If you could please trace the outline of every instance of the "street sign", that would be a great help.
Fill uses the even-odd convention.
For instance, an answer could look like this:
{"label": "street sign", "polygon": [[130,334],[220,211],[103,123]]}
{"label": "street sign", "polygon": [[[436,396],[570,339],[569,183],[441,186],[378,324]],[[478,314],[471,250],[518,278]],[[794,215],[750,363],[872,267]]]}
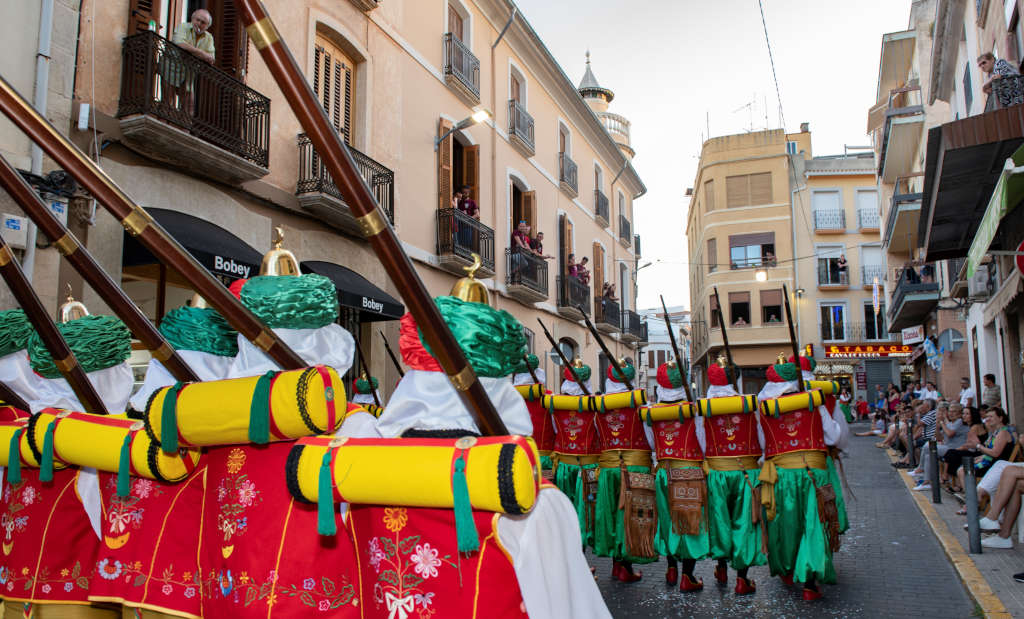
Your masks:
{"label": "street sign", "polygon": [[912,353],[913,347],[909,345],[887,344],[856,344],[852,345],[825,345],[825,358],[872,358],[905,357]]}
{"label": "street sign", "polygon": [[902,329],[901,335],[902,335],[902,344],[913,344],[918,343],[924,340],[924,329],[923,325],[919,325]]}

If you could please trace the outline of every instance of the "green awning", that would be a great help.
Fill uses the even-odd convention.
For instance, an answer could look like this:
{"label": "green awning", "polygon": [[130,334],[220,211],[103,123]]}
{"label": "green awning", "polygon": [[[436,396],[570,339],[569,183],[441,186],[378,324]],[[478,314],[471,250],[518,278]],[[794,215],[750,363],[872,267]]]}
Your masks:
{"label": "green awning", "polygon": [[1024,147],[1020,147],[1006,162],[995,187],[985,212],[979,224],[973,241],[967,253],[967,278],[972,277],[981,260],[987,252],[995,236],[1003,217],[1016,208],[1024,198],[1024,165],[1018,165],[1024,162]]}

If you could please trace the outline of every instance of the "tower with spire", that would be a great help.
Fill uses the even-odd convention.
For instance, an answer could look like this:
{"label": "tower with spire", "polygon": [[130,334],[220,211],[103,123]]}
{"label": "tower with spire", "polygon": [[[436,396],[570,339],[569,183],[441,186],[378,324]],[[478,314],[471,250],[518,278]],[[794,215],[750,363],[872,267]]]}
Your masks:
{"label": "tower with spire", "polygon": [[577,90],[583,99],[603,123],[608,133],[627,157],[631,159],[635,154],[630,141],[630,121],[623,116],[608,111],[609,105],[614,98],[614,92],[600,85],[591,68],[590,52],[588,49],[585,54],[586,60],[585,72]]}

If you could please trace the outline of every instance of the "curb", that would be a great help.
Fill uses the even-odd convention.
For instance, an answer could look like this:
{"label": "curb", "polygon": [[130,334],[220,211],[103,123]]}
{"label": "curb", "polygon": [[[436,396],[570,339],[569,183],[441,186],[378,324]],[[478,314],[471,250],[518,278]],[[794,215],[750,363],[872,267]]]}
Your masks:
{"label": "curb", "polygon": [[[914,481],[906,470],[897,469],[897,473],[910,492],[911,497],[942,547],[972,599],[978,604],[984,616],[989,619],[1013,619],[1011,615],[982,575],[974,562],[937,512],[930,502],[930,493],[913,492]],[[895,451],[885,450],[891,462],[896,460]]]}

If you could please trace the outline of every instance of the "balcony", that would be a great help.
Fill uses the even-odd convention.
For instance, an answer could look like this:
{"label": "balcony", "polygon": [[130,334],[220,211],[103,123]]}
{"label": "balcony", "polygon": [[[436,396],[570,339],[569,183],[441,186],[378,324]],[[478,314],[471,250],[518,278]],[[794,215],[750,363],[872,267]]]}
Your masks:
{"label": "balcony", "polygon": [[595,189],[595,196],[594,206],[595,210],[595,219],[600,226],[604,228],[608,227],[610,223],[609,214],[609,199],[599,189]]}
{"label": "balcony", "polygon": [[151,31],[144,31],[124,39],[122,47],[123,66],[117,115],[124,144],[148,158],[184,168],[193,173],[232,183],[239,183],[264,177],[269,171],[270,99],[217,68],[184,51],[166,39]]}
{"label": "balcony", "polygon": [[440,267],[459,276],[464,275],[464,268],[472,265],[474,261],[472,254],[479,254],[482,264],[476,275],[483,278],[495,275],[494,250],[494,230],[454,208],[437,210],[437,252]]}
{"label": "balcony", "polygon": [[[304,134],[298,135],[299,160],[299,173],[296,188],[296,195],[301,207],[331,225],[354,235],[361,236],[362,232],[352,213],[321,159],[317,154],[309,138]],[[349,147],[349,151],[355,161],[357,169],[376,199],[377,203],[390,222],[394,225],[394,172],[354,148]]]}
{"label": "balcony", "polygon": [[877,210],[865,209],[860,209],[858,212],[858,228],[860,232],[876,232],[879,230],[880,222],[880,216]]}
{"label": "balcony", "polygon": [[573,197],[578,196],[578,185],[577,164],[564,153],[559,153],[559,179],[561,188]]}
{"label": "balcony", "polygon": [[820,323],[818,331],[823,343],[844,342],[858,343],[863,342],[884,343],[893,342],[899,340],[899,336],[892,336],[885,330],[884,317],[876,323],[869,322],[865,323],[846,323],[829,325]]}
{"label": "balcony", "polygon": [[898,333],[904,328],[921,324],[938,303],[940,296],[940,289],[933,276],[922,278],[914,269],[904,269],[901,273],[898,281],[892,292],[892,304],[887,316],[891,333]]}
{"label": "balcony", "polygon": [[634,249],[634,253],[637,258],[640,258],[642,255],[641,248],[640,235],[634,235],[634,244],[633,242]]}
{"label": "balcony", "polygon": [[620,115],[609,112],[597,112],[598,116],[611,138],[630,158],[634,156],[635,152],[631,146],[630,128],[631,124],[629,120]]}
{"label": "balcony", "polygon": [[633,243],[633,238],[630,221],[625,216],[621,215],[619,217],[619,241],[627,250]]}
{"label": "balcony", "polygon": [[861,268],[861,277],[862,287],[871,289],[876,278],[880,286],[884,286],[886,271],[886,267],[882,265],[863,265]]}
{"label": "balcony", "polygon": [[508,295],[527,306],[548,299],[548,266],[547,261],[532,253],[523,251],[519,248],[509,248],[505,250],[506,258],[506,287]]}
{"label": "balcony", "polygon": [[816,233],[823,234],[828,234],[845,233],[846,229],[845,211],[841,209],[818,209],[813,211],[814,224]]}
{"label": "balcony", "polygon": [[849,285],[849,274],[848,270],[840,270],[833,264],[819,261],[818,270],[818,287],[821,289],[846,289]]}
{"label": "balcony", "polygon": [[620,341],[627,342],[647,342],[647,324],[641,321],[641,317],[637,312],[630,310],[622,310],[621,315],[621,330]]}
{"label": "balcony", "polygon": [[879,175],[884,183],[893,183],[899,177],[910,174],[914,168],[922,135],[925,118],[920,86],[910,86],[891,90],[886,111],[879,155]]}
{"label": "balcony", "polygon": [[883,235],[883,248],[892,253],[910,253],[917,246],[918,224],[920,215],[923,193],[912,191],[912,183],[913,177],[897,178],[887,219],[887,225]]}
{"label": "balcony", "polygon": [[514,99],[508,101],[509,126],[508,130],[510,141],[525,157],[529,158],[535,154],[535,137],[534,120],[523,105]]}
{"label": "balcony", "polygon": [[444,74],[446,83],[471,106],[480,103],[480,64],[478,59],[463,42],[451,34],[447,32],[444,36]]}
{"label": "balcony", "polygon": [[986,101],[985,112],[1010,107],[1024,103],[1024,76],[1016,75],[1018,76],[1010,76],[995,80],[992,84],[992,92]]}
{"label": "balcony", "polygon": [[587,315],[590,315],[590,288],[576,277],[563,274],[557,277],[556,285],[558,289],[557,310],[560,315],[575,320],[582,320],[583,316],[577,306],[582,306]]}
{"label": "balcony", "polygon": [[620,331],[620,308],[618,302],[600,297],[595,297],[594,302],[594,322],[597,329],[604,333],[613,333]]}

